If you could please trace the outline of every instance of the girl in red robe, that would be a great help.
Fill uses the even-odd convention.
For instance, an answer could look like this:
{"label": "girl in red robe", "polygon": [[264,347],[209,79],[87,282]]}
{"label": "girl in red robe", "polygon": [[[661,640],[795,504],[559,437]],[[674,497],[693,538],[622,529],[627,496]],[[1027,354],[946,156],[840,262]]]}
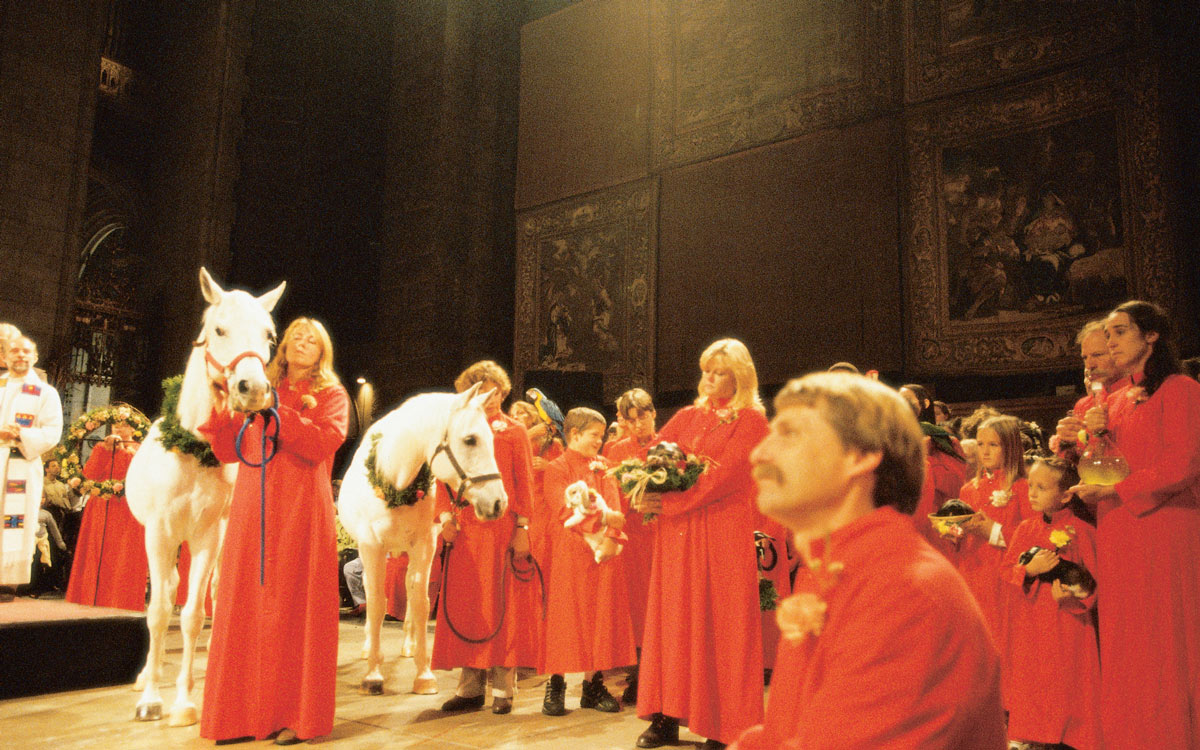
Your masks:
{"label": "girl in red robe", "polygon": [[659,495],[647,493],[640,511],[658,513],[638,695],[638,715],[653,723],[637,740],[638,747],[658,747],[676,741],[680,724],[707,738],[706,748],[719,748],[734,740],[743,730],[761,721],[763,709],[762,651],[756,556],[752,541],[757,517],[755,486],[750,474],[749,453],[767,433],[767,419],[757,391],[757,374],[745,345],[734,339],[721,339],[708,347],[699,360],[702,373],[696,404],[681,410],[662,428],[659,439],[677,443],[686,452],[712,462],[690,490]]}
{"label": "girl in red robe", "polygon": [[[1067,490],[1079,480],[1072,465],[1061,459],[1038,459],[1028,473],[1029,501],[1037,516],[1021,521],[1004,556],[1004,567],[1012,595],[1007,629],[1009,648],[1005,655],[1012,684],[1005,703],[1009,711],[1008,735],[1015,741],[1093,750],[1099,747],[1099,692],[1100,664],[1093,616],[1097,592],[1082,596],[1064,588],[1058,580],[1047,582],[1036,577],[1052,570],[1062,559],[1080,565],[1090,573],[1096,570],[1095,529],[1076,515],[1068,504],[1073,497]],[[1020,564],[1019,557],[1035,545],[1041,549],[1027,564]]]}
{"label": "girl in red robe", "polygon": [[620,711],[620,706],[604,686],[602,670],[631,665],[636,658],[625,568],[620,559],[625,552],[597,563],[593,550],[581,534],[562,525],[573,513],[564,503],[566,487],[580,480],[599,493],[614,514],[602,521],[611,529],[625,525],[620,496],[613,479],[606,476],[607,464],[598,455],[606,428],[604,417],[590,408],[570,409],[563,424],[568,439],[566,453],[548,465],[545,475],[544,496],[557,521],[551,529],[554,573],[549,590],[541,672],[551,675],[542,710],[548,715],[564,714],[565,672],[583,672],[591,676],[583,685],[580,707],[607,712]]}
{"label": "girl in red robe", "polygon": [[[238,472],[221,559],[221,578],[211,638],[200,731],[202,737],[217,740],[276,737],[276,744],[289,744],[330,734],[333,725],[337,659],[339,593],[336,538],[331,480],[332,460],[347,434],[349,398],[332,369],[332,345],[324,326],[316,320],[298,317],[286,330],[266,373],[277,390],[279,425],[277,451],[263,469],[242,466]],[[234,445],[244,416],[216,410],[200,430],[210,441],[216,457],[224,463],[239,461]],[[262,420],[255,420],[245,433],[241,447],[248,462],[260,463]],[[260,481],[265,470],[265,537],[260,537]],[[266,556],[260,571],[260,552]]]}
{"label": "girl in red robe", "polygon": [[1072,488],[1085,502],[1097,503],[1097,578],[1101,593],[1099,629],[1102,656],[1100,709],[1102,742],[1105,749],[1146,748],[1177,750],[1200,748],[1200,557],[1200,389],[1199,384],[1181,374],[1171,335],[1170,317],[1151,302],[1131,301],[1118,306],[1105,320],[1107,343],[1117,369],[1132,376],[1132,385],[1109,395],[1106,408],[1091,409],[1085,421],[1092,433],[1106,426],[1131,470],[1126,478],[1112,486],[1082,484]]}
{"label": "girl in red robe", "polygon": [[[509,714],[515,689],[515,667],[538,664],[541,611],[537,575],[518,576],[510,563],[510,557],[528,573],[530,547],[529,522],[533,509],[531,450],[527,433],[521,423],[503,413],[500,407],[512,387],[507,374],[497,363],[489,360],[470,365],[455,381],[456,391],[463,392],[479,381],[494,392],[484,405],[493,433],[495,457],[509,501],[504,516],[494,521],[480,521],[472,510],[451,505],[449,488],[440,485],[436,501],[445,541],[453,544],[442,579],[437,631],[432,654],[432,668],[442,670],[462,667],[455,696],[443,704],[442,711],[474,710],[483,707],[489,670],[492,683],[493,713]],[[494,637],[477,643],[467,639],[484,639],[495,631]]]}
{"label": "girl in red robe", "polygon": [[[145,609],[148,574],[144,527],[133,517],[123,493],[112,495],[95,495],[88,500],[83,515],[65,600],[76,603],[138,611]],[[132,440],[132,429],[126,423],[114,424],[112,435],[94,446],[82,471],[86,478],[97,482],[124,479],[138,444]]]}

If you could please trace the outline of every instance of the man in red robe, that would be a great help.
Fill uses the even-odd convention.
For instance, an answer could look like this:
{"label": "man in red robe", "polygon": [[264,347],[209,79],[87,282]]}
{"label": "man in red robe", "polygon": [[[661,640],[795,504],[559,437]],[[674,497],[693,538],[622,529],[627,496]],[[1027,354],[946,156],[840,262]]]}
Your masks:
{"label": "man in red robe", "polygon": [[779,620],[784,636],[772,682],[764,723],[745,731],[735,745],[742,750],[774,748],[860,750],[909,749],[1001,750],[1006,744],[1000,693],[1000,662],[977,604],[951,565],[922,539],[906,514],[916,505],[924,473],[923,434],[907,405],[894,391],[867,379],[844,373],[817,373],[789,383],[775,399],[777,413],[769,434],[751,454],[761,510],[793,530],[805,565],[796,579],[795,593],[780,605]]}

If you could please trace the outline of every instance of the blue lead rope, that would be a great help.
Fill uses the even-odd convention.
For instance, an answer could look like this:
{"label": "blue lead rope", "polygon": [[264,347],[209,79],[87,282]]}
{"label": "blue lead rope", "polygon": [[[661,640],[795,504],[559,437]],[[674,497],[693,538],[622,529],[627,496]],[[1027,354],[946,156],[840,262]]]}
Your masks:
{"label": "blue lead rope", "polygon": [[[263,411],[249,414],[239,430],[235,443],[235,452],[239,460],[247,466],[260,468],[260,586],[265,584],[265,528],[266,466],[273,458],[277,451],[280,422],[277,409],[272,407]],[[242,451],[242,443],[245,432],[256,416],[261,416],[263,420],[261,436],[260,455],[261,459],[259,463],[254,463],[246,459]],[[278,404],[278,395],[273,391],[274,403]],[[270,452],[266,449],[269,442]]]}

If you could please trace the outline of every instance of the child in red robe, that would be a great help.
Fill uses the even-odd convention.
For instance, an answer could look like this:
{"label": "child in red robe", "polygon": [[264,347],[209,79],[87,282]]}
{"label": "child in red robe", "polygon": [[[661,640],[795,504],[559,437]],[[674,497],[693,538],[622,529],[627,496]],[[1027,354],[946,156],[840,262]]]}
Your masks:
{"label": "child in red robe", "polygon": [[[630,665],[636,660],[628,591],[620,556],[597,562],[592,549],[580,533],[562,525],[572,514],[563,501],[568,486],[580,481],[601,494],[610,508],[621,509],[620,495],[612,478],[606,476],[607,463],[598,457],[606,426],[603,415],[589,408],[570,409],[563,424],[567,439],[567,453],[550,463],[546,470],[543,496],[559,521],[551,529],[554,574],[550,581],[541,671],[550,675],[542,710],[547,715],[565,714],[563,673],[582,672],[592,675],[584,683],[579,706],[606,712],[618,712],[621,707],[605,687],[601,670]],[[605,519],[609,528],[624,526],[624,516],[618,512]]]}
{"label": "child in red robe", "polygon": [[[1009,646],[1006,656],[1011,683],[1005,700],[1009,715],[1009,738],[1023,743],[1062,744],[1080,750],[1098,749],[1100,666],[1093,613],[1096,601],[1095,587],[1074,592],[1057,577],[1047,581],[1061,559],[1080,566],[1090,573],[1096,570],[1094,527],[1077,517],[1068,504],[1073,496],[1066,490],[1078,482],[1078,475],[1067,461],[1056,459],[1038,459],[1028,473],[1029,499],[1036,516],[1020,522],[1003,560],[1012,596],[1007,630]],[[1040,550],[1024,565],[1021,556],[1035,546]]]}

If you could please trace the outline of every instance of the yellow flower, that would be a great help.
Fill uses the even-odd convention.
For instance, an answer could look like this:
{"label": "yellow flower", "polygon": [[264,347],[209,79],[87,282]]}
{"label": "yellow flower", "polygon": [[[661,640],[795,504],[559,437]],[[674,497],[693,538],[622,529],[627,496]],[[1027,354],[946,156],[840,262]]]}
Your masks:
{"label": "yellow flower", "polygon": [[1058,548],[1062,548],[1071,542],[1073,537],[1068,531],[1060,529],[1052,530],[1049,536],[1051,542]]}

